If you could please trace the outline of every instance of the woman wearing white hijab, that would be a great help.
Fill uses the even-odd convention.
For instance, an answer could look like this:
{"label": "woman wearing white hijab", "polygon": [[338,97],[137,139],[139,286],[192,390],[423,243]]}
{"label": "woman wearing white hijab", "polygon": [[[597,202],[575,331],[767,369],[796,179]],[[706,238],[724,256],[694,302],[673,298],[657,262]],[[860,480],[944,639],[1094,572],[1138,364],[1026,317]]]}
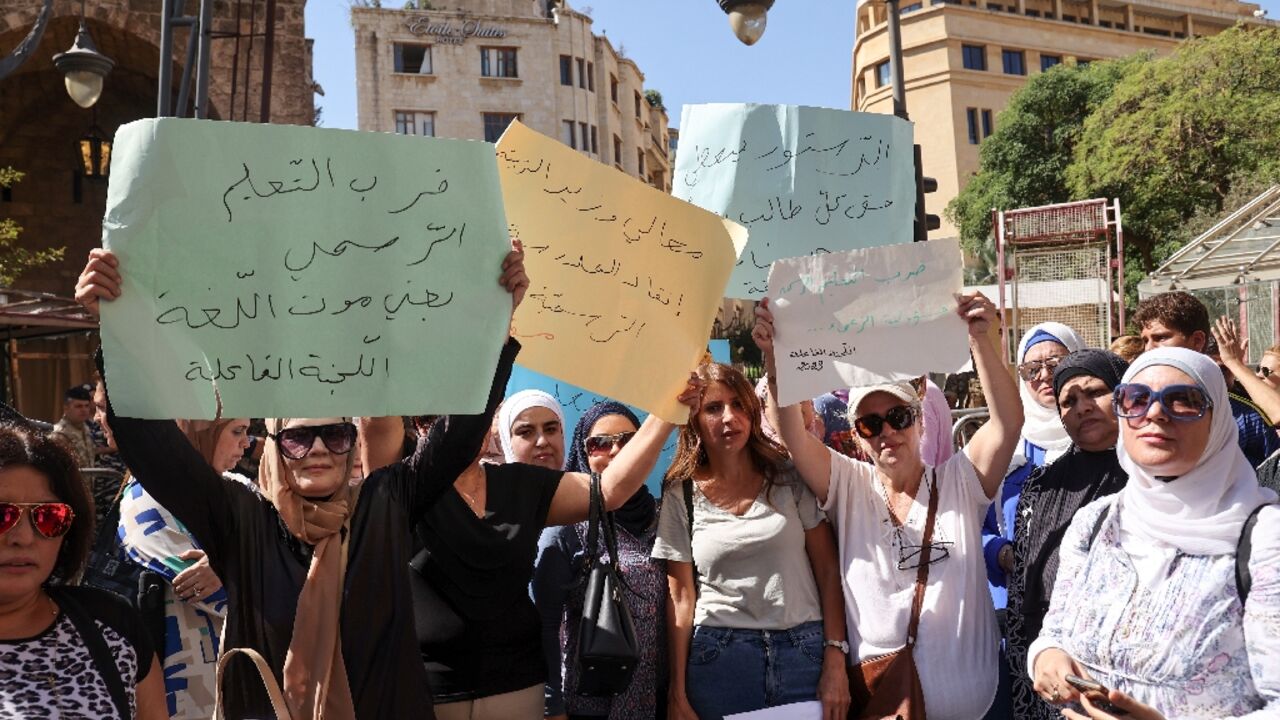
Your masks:
{"label": "woman wearing white hijab", "polygon": [[499,412],[498,428],[502,448],[506,462],[519,462],[559,470],[564,469],[565,456],[564,439],[564,415],[560,404],[554,396],[540,390],[524,390],[514,394],[505,401]]}
{"label": "woman wearing white hijab", "polygon": [[[1120,463],[1130,477],[1121,493],[1094,501],[1076,515],[1062,542],[1058,580],[1042,632],[1028,650],[1028,668],[1042,697],[1057,704],[1080,703],[1067,717],[1111,718],[1099,706],[1104,699],[1140,720],[1156,718],[1280,717],[1280,550],[1280,515],[1275,492],[1261,488],[1239,445],[1223,376],[1209,357],[1182,348],[1159,348],[1141,356],[1124,375],[1124,383],[1115,389],[1113,406],[1121,421]],[[1095,680],[1111,690],[1108,697],[1084,697],[1065,679],[1068,674]]]}
{"label": "woman wearing white hijab", "polygon": [[1014,515],[1023,485],[1034,469],[1051,462],[1071,448],[1071,441],[1060,419],[1053,390],[1053,372],[1059,362],[1068,355],[1084,348],[1084,343],[1072,329],[1060,323],[1047,322],[1036,325],[1026,332],[1019,343],[1017,363],[1019,393],[1023,408],[1024,420],[1023,431],[1000,493],[999,502],[993,504],[984,523],[983,546],[994,605],[998,611],[1006,607],[1006,573],[1012,568]]}

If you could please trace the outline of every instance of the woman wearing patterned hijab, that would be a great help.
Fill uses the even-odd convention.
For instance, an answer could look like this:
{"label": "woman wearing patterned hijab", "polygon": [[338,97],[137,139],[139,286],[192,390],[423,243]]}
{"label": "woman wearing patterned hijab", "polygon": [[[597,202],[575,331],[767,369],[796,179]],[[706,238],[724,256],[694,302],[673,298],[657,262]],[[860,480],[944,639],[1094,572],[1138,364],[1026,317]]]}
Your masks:
{"label": "woman wearing patterned hijab", "polygon": [[[545,717],[552,718],[563,716],[613,718],[619,720],[652,720],[666,695],[665,561],[650,558],[655,537],[656,501],[647,486],[643,486],[614,513],[618,528],[618,566],[630,592],[625,597],[634,621],[641,655],[630,687],[616,698],[593,698],[576,694],[578,676],[575,657],[586,589],[582,563],[585,556],[587,522],[545,529],[540,539],[531,592],[542,619],[543,647],[549,676],[545,692]],[[591,406],[578,422],[569,449],[568,470],[578,472],[602,472],[638,429],[640,421],[626,406],[611,400]],[[609,557],[602,544],[600,552]]]}
{"label": "woman wearing patterned hijab", "polygon": [[1094,500],[1120,491],[1128,479],[1114,452],[1120,428],[1111,406],[1112,392],[1129,366],[1121,357],[1103,350],[1086,349],[1065,357],[1054,372],[1053,384],[1061,421],[1073,443],[1065,455],[1034,471],[1023,489],[1016,512],[1014,566],[1008,577],[1008,653],[1010,666],[1014,669],[1013,714],[1016,718],[1052,720],[1060,717],[1060,710],[1037,697],[1030,681],[1019,669],[1025,666],[1027,646],[1038,636],[1051,599],[1058,568],[1060,542],[1077,511]]}

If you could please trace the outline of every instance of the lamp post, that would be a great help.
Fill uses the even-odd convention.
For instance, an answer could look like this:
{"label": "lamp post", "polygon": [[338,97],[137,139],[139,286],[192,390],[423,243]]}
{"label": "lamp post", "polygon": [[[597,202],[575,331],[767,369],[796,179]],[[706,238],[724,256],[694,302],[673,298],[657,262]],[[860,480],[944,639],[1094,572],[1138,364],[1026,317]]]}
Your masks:
{"label": "lamp post", "polygon": [[53,0],[44,0],[43,6],[34,25],[27,35],[15,48],[9,55],[0,60],[0,80],[13,72],[25,62],[31,55],[40,42],[44,31],[52,14]]}
{"label": "lamp post", "polygon": [[84,4],[82,0],[82,10],[78,33],[72,47],[67,51],[54,56],[53,61],[56,68],[63,73],[66,89],[73,101],[82,108],[90,108],[96,103],[101,94],[105,77],[115,65],[114,61],[98,52],[88,32],[84,17]]}
{"label": "lamp post", "polygon": [[758,41],[765,31],[767,22],[767,11],[774,5],[774,0],[717,0],[720,7],[729,17],[730,25],[735,35],[740,41],[749,46]]}

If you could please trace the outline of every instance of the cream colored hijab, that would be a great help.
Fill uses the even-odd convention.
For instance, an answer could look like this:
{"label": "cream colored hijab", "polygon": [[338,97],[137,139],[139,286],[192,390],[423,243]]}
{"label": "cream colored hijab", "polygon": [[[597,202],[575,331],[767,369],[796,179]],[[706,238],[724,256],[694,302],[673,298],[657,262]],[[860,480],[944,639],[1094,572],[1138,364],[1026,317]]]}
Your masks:
{"label": "cream colored hijab", "polygon": [[[264,496],[270,500],[293,535],[314,548],[306,579],[298,599],[293,632],[283,671],[283,690],[292,720],[348,720],[355,717],[354,706],[341,649],[340,616],[349,532],[341,532],[350,522],[359,492],[346,481],[327,500],[312,500],[297,494],[293,475],[287,468],[276,442],[268,438],[260,465],[259,482]],[[287,417],[266,420],[267,431],[274,436],[284,427]],[[347,456],[343,479],[350,476],[355,445]]]}

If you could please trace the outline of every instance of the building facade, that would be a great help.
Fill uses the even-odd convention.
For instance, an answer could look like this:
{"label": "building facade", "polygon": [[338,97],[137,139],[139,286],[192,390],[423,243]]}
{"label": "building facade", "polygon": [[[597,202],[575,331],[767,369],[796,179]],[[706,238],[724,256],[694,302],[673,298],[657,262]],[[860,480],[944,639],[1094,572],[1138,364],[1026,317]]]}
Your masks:
{"label": "building facade", "polygon": [[449,10],[398,10],[352,7],[352,22],[356,37],[358,120],[359,130],[496,141],[513,119],[662,190],[670,190],[672,165],[668,145],[668,117],[660,102],[652,104],[646,96],[643,74],[635,62],[616,50],[606,36],[592,34],[592,18],[556,0],[454,0]]}
{"label": "building facade", "polygon": [[[938,179],[938,191],[926,196],[927,211],[943,218],[941,228],[929,234],[931,238],[954,237],[958,230],[946,220],[943,210],[979,167],[979,145],[993,132],[1011,95],[1034,75],[1060,63],[1078,63],[1125,56],[1147,49],[1166,55],[1184,38],[1217,34],[1238,22],[1271,23],[1255,15],[1259,5],[1231,0],[901,0],[901,23],[906,104],[922,151],[924,174]],[[856,17],[856,37],[853,51],[852,108],[861,111],[892,113],[886,5],[876,0],[860,0]]]}

